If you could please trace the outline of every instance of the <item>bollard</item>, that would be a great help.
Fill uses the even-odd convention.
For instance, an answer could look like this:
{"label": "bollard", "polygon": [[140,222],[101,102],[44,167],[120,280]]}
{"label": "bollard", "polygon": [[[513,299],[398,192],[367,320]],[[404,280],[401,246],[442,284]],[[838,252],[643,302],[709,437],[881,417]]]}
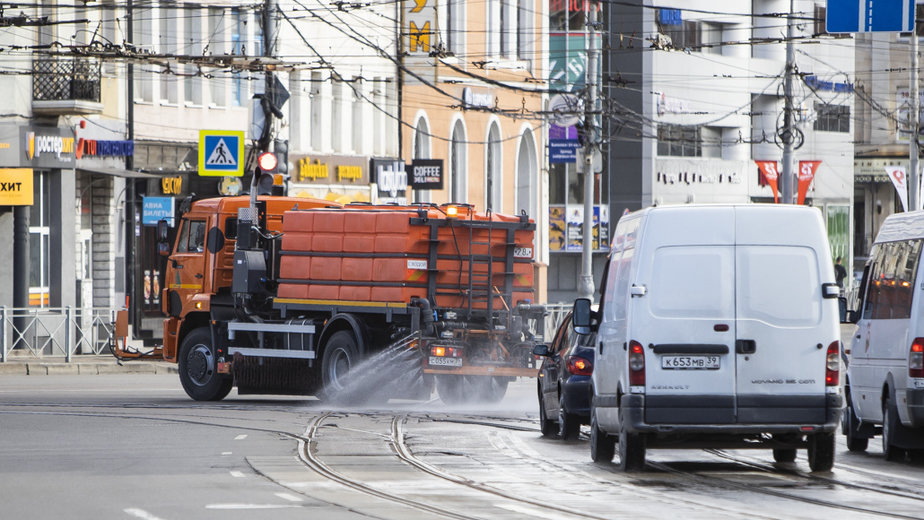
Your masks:
{"label": "bollard", "polygon": [[6,336],[7,332],[6,328],[7,318],[7,310],[6,306],[0,306],[0,362],[6,362],[7,348],[7,341]]}
{"label": "bollard", "polygon": [[70,305],[65,308],[65,336],[64,340],[65,354],[65,363],[71,363],[71,351],[72,319],[72,309]]}

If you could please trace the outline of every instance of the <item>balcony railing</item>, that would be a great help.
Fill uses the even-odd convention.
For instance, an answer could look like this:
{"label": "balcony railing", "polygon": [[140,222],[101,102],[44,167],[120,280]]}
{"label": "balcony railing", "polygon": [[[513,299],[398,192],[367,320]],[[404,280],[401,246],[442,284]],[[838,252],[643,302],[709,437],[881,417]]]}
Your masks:
{"label": "balcony railing", "polygon": [[103,106],[101,102],[101,61],[94,58],[68,58],[64,59],[36,57],[33,63],[33,98],[32,105],[33,113],[46,115],[85,114],[102,113]]}

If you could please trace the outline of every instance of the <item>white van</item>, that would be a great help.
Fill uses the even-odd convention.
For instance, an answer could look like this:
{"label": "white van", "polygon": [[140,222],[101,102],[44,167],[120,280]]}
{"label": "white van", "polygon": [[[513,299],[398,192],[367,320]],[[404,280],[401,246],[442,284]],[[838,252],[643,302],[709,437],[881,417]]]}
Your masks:
{"label": "white van", "polygon": [[[591,419],[591,454],[593,461],[611,461],[618,441],[620,465],[627,470],[643,468],[647,448],[772,448],[776,461],[794,462],[797,448],[807,448],[812,471],[825,471],[833,467],[836,430],[842,406],[839,383],[839,349],[838,290],[821,213],[815,208],[778,205],[692,205],[648,208],[620,218],[614,234],[613,246],[603,278],[597,319]],[[591,331],[590,300],[575,301],[573,322],[577,333]]]}
{"label": "white van", "polygon": [[861,282],[858,309],[850,312],[847,321],[858,323],[858,328],[849,350],[845,390],[847,405],[842,426],[850,451],[864,451],[870,437],[881,433],[884,454],[888,460],[904,460],[907,450],[924,450],[924,303],[917,293],[924,290],[924,262],[920,262],[924,238],[924,210],[890,216],[885,221],[876,239]]}

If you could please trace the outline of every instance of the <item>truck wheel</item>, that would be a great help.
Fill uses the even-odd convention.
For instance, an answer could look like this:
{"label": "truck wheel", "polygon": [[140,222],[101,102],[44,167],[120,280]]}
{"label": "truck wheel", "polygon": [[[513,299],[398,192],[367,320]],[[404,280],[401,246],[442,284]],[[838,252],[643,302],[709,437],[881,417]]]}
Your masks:
{"label": "truck wheel", "polygon": [[547,412],[542,393],[541,386],[538,392],[539,406],[539,412],[540,430],[543,437],[550,438],[554,436],[557,432],[556,423],[552,420],[547,418]]}
{"label": "truck wheel", "polygon": [[227,396],[233,385],[233,378],[217,373],[216,368],[216,361],[211,343],[211,333],[207,327],[200,327],[190,332],[182,342],[178,363],[178,370],[182,386],[188,395],[196,401],[218,401]]}
{"label": "truck wheel", "polygon": [[464,400],[464,385],[463,376],[453,375],[440,375],[436,377],[436,385],[437,393],[440,399],[444,404],[451,405],[461,404]]}
{"label": "truck wheel", "polygon": [[790,463],[795,461],[797,453],[796,449],[778,448],[773,450],[773,457],[775,462],[780,463]]}
{"label": "truck wheel", "polygon": [[473,386],[477,386],[480,399],[485,402],[494,403],[500,402],[504,397],[506,393],[509,381],[508,379],[500,377],[493,377],[473,376],[478,382],[474,382]]}
{"label": "truck wheel", "polygon": [[864,452],[868,447],[869,437],[860,437],[858,431],[861,425],[860,421],[853,409],[852,403],[850,399],[849,389],[847,395],[847,404],[844,413],[843,432],[846,437],[847,446],[849,451],[854,452]]}
{"label": "truck wheel", "polygon": [[896,407],[892,402],[890,398],[886,397],[883,403],[882,447],[885,458],[889,461],[903,461],[905,457],[905,450],[895,446],[895,437],[900,424]]}
{"label": "truck wheel", "polygon": [[580,421],[579,417],[573,414],[567,413],[565,406],[563,395],[561,395],[559,401],[558,424],[559,428],[558,432],[559,436],[562,440],[573,440],[578,438],[580,431]]}
{"label": "truck wheel", "polygon": [[615,439],[599,428],[597,422],[595,410],[591,408],[591,438],[590,442],[591,458],[593,462],[600,463],[611,462],[614,456],[615,450]]}
{"label": "truck wheel", "polygon": [[807,451],[810,469],[814,472],[829,471],[833,468],[835,455],[835,432],[828,433],[816,433],[808,436],[808,446]]}
{"label": "truck wheel", "polygon": [[359,356],[357,344],[351,332],[345,330],[334,333],[327,341],[322,355],[321,372],[325,397],[332,397],[345,389],[349,380],[349,372],[359,363]]}

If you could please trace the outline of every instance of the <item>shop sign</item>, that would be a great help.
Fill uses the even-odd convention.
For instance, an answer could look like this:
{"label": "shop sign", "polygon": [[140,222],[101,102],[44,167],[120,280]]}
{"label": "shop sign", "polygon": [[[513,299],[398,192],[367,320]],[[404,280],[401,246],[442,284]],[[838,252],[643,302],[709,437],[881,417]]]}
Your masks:
{"label": "shop sign", "polygon": [[164,195],[180,195],[182,192],[183,176],[176,176],[174,177],[165,177],[161,179],[161,190]]}
{"label": "shop sign", "polygon": [[20,127],[22,148],[21,165],[45,168],[75,168],[75,138],[72,130],[54,127]]}
{"label": "shop sign", "polygon": [[175,206],[175,197],[143,197],[142,224],[146,226],[156,226],[158,221],[166,219],[172,228],[174,224]]}
{"label": "shop sign", "polygon": [[235,196],[240,195],[243,189],[243,186],[240,178],[236,177],[232,177],[223,177],[218,184],[218,191],[220,195],[227,196]]}
{"label": "shop sign", "polygon": [[405,29],[408,39],[404,50],[412,55],[429,56],[431,49],[431,38],[436,29],[436,0],[403,0]]}
{"label": "shop sign", "polygon": [[416,159],[412,161],[410,168],[410,184],[413,189],[422,190],[436,190],[443,189],[443,184],[444,172],[442,159]]}
{"label": "shop sign", "polygon": [[296,166],[294,173],[294,182],[303,184],[367,185],[369,181],[369,176],[367,172],[367,158],[363,157],[330,155],[332,156],[293,156],[293,161]]}
{"label": "shop sign", "polygon": [[99,140],[79,138],[77,141],[76,154],[76,158],[80,159],[85,156],[94,156],[125,157],[134,155],[134,141],[130,140],[115,141],[107,140]]}
{"label": "shop sign", "polygon": [[464,87],[462,91],[463,108],[494,108],[496,105],[496,99],[494,95],[489,93],[488,94],[476,93],[469,87]]}
{"label": "shop sign", "polygon": [[29,206],[33,205],[33,170],[28,168],[0,168],[0,206]]}
{"label": "shop sign", "polygon": [[404,204],[408,201],[406,197],[408,183],[405,168],[405,164],[403,160],[390,159],[378,159],[374,158],[370,160],[370,169],[372,180],[377,186],[377,196],[380,202],[393,202]]}

